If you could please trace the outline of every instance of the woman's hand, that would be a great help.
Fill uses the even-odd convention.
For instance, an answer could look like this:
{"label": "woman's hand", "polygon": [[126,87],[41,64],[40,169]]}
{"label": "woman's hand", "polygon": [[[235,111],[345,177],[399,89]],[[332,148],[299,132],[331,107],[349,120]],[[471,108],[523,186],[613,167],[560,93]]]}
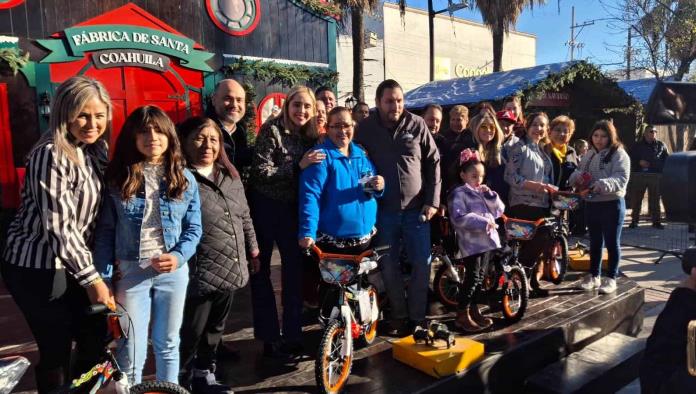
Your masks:
{"label": "woman's hand", "polygon": [[114,297],[111,290],[107,284],[100,278],[86,288],[87,294],[91,304],[103,304],[107,306],[110,310],[115,311],[116,307]]}
{"label": "woman's hand", "polygon": [[304,237],[298,241],[299,246],[303,249],[308,249],[314,244],[314,240],[312,238],[308,237]]}
{"label": "woman's hand", "polygon": [[177,257],[171,254],[164,253],[158,257],[152,257],[152,266],[157,272],[162,273],[168,273],[172,272],[176,270],[178,266],[178,261]]}
{"label": "woman's hand", "polygon": [[384,179],[382,176],[378,175],[373,177],[372,177],[369,182],[372,188],[376,191],[381,191],[384,189],[385,183]]}
{"label": "woman's hand", "polygon": [[305,153],[302,158],[299,164],[300,168],[304,169],[313,164],[321,163],[326,158],[326,154],[320,149],[315,150],[310,150]]}
{"label": "woman's hand", "polygon": [[258,249],[254,249],[256,250],[252,250],[249,254],[249,270],[252,275],[258,273],[260,270],[260,264],[259,254],[260,254]]}

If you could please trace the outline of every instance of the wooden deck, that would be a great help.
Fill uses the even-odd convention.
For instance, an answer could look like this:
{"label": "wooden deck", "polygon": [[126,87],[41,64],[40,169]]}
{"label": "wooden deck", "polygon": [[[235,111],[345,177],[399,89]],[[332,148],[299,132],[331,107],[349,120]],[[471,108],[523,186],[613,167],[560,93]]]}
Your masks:
{"label": "wooden deck", "polygon": [[[643,318],[644,291],[627,278],[619,278],[617,294],[600,296],[595,292],[581,292],[577,287],[580,274],[569,273],[568,280],[558,287],[549,286],[551,293],[549,297],[531,300],[525,319],[508,327],[499,315],[492,314],[496,323],[493,331],[472,336],[486,345],[486,358],[473,368],[459,375],[438,380],[394,360],[391,355],[391,346],[388,339],[380,337],[368,348],[358,350],[346,391],[358,393],[394,393],[459,391],[465,388],[469,393],[482,392],[484,387],[495,393],[521,389],[527,376],[568,353],[614,331],[631,335],[637,334],[641,327]],[[233,361],[221,359],[218,364],[218,379],[234,387],[235,393],[267,393],[290,392],[295,393],[316,392],[314,380],[314,359],[321,332],[313,318],[307,317],[305,329],[305,356],[295,365],[284,365],[261,358],[261,344],[254,340],[251,326],[250,293],[247,288],[237,293],[224,340],[241,352],[241,360]],[[21,353],[35,363],[37,356],[35,346],[21,316],[4,289],[0,289],[0,356]],[[443,313],[440,304],[431,304],[431,310],[439,319],[450,323],[455,315]],[[19,385],[18,391],[33,390],[33,374],[31,370]],[[146,374],[153,373],[152,356],[146,369]],[[274,281],[278,281],[279,271],[276,265],[273,272]]]}

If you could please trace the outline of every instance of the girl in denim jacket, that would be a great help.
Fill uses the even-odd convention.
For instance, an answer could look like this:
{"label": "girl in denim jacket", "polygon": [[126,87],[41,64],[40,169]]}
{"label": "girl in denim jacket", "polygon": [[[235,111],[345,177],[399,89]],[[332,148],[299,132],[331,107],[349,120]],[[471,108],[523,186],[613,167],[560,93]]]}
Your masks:
{"label": "girl in denim jacket", "polygon": [[194,253],[202,233],[198,186],[192,174],[184,168],[184,162],[174,125],[164,111],[154,106],[145,106],[137,109],[127,118],[116,143],[114,158],[107,169],[106,180],[109,190],[101,211],[96,234],[95,259],[104,277],[111,277],[114,264],[118,262],[118,275],[113,279],[116,302],[127,311],[131,321],[124,317],[121,324],[128,337],[121,340],[117,354],[119,365],[126,371],[130,381],[140,383],[147,352],[148,327],[152,319],[152,342],[156,363],[156,379],[177,383],[179,368],[179,336],[189,276],[187,262]]}
{"label": "girl in denim jacket", "polygon": [[498,194],[483,184],[485,169],[476,152],[466,149],[460,154],[459,167],[459,174],[463,184],[452,191],[450,195],[448,207],[452,223],[457,235],[460,251],[465,261],[465,278],[459,294],[457,318],[455,322],[456,327],[466,332],[474,332],[489,328],[493,324],[492,320],[481,315],[476,302],[476,297],[480,289],[487,263],[487,252],[501,247],[500,239],[496,227],[495,220],[503,215],[505,207]]}

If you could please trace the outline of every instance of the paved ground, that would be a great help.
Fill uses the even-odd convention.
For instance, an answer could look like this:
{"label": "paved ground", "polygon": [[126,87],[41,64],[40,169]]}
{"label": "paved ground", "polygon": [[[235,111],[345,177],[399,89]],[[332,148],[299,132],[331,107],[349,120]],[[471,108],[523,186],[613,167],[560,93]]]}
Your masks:
{"label": "paved ground", "polygon": [[[646,289],[644,310],[646,315],[643,332],[639,336],[649,336],[655,319],[661,310],[671,291],[679,282],[683,276],[679,260],[671,255],[667,255],[660,264],[653,264],[663,253],[656,251],[637,248],[628,246],[623,248],[623,259],[620,267],[622,272]],[[270,384],[278,374],[293,373],[292,369],[284,371],[275,366],[258,365],[263,362],[259,354],[261,349],[259,344],[254,341],[252,330],[248,325],[250,310],[249,306],[250,298],[249,292],[246,288],[236,296],[232,315],[229,320],[227,334],[224,340],[233,341],[245,357],[244,362],[268,368]],[[33,363],[37,357],[35,346],[24,322],[12,300],[2,285],[0,285],[0,357],[18,353],[27,356]],[[624,235],[625,239],[635,239],[648,238],[660,240],[666,245],[682,236],[681,230],[670,225],[667,230],[657,230],[647,227],[636,230],[626,229]],[[20,384],[17,390],[31,392],[33,388],[33,373],[30,372]],[[318,338],[314,338],[315,327],[309,319],[306,329],[312,331],[308,343],[318,342]],[[223,373],[222,378],[239,383],[243,387],[246,379],[242,376],[226,377]],[[639,392],[639,388],[634,386],[621,392],[626,394]],[[274,281],[278,281],[278,270],[274,271]],[[309,387],[297,387],[301,391],[305,391]],[[150,364],[147,371],[153,371]],[[370,368],[369,364],[362,367]]]}

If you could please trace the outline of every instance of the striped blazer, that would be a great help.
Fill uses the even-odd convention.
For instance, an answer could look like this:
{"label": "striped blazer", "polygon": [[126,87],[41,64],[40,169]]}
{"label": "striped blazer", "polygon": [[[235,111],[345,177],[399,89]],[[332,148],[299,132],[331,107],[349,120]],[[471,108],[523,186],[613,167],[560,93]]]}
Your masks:
{"label": "striped blazer", "polygon": [[75,164],[64,155],[58,154],[52,140],[47,140],[34,147],[29,156],[26,168],[26,181],[21,197],[21,204],[16,216],[8,229],[6,249],[3,256],[5,261],[16,266],[33,269],[56,270],[64,269],[83,286],[87,286],[100,277],[94,266],[90,246],[102,197],[102,172],[107,156],[106,142],[100,141],[89,146],[77,146],[77,152],[82,165]]}

